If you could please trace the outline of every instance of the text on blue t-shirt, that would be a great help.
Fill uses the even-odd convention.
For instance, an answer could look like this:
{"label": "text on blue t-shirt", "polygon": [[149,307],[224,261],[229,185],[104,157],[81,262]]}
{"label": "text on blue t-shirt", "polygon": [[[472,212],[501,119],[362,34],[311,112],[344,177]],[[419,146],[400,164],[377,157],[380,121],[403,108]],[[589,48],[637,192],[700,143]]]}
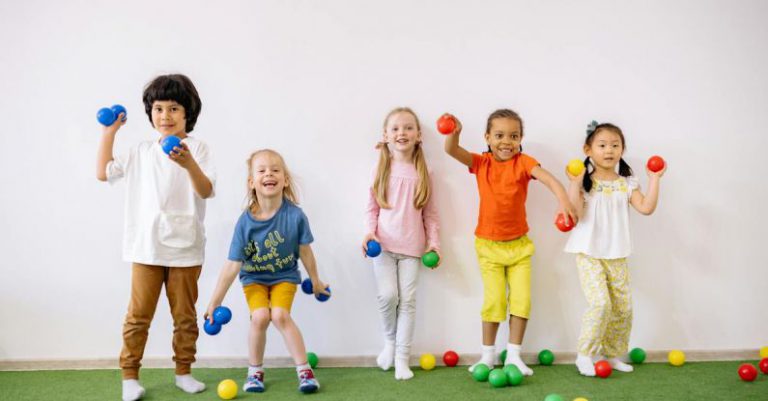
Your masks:
{"label": "text on blue t-shirt", "polygon": [[256,283],[269,286],[282,282],[300,283],[301,277],[298,270],[299,246],[310,244],[313,240],[307,217],[300,208],[288,200],[284,198],[282,205],[273,217],[267,220],[255,220],[249,210],[244,211],[236,224],[228,258],[233,261],[239,261],[243,263],[239,276],[241,283],[245,285]]}

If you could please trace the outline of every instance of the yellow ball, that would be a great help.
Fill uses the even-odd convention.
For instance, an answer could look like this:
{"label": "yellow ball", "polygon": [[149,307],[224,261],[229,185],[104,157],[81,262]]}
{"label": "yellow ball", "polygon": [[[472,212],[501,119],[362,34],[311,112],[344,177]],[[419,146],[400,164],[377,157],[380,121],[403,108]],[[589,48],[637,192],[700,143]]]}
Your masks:
{"label": "yellow ball", "polygon": [[581,174],[584,169],[584,162],[578,159],[572,159],[567,165],[567,170],[570,174],[574,176],[579,176],[577,175]]}
{"label": "yellow ball", "polygon": [[765,346],[760,349],[760,358],[768,358],[768,346]]}
{"label": "yellow ball", "polygon": [[230,379],[227,379],[220,382],[218,386],[217,391],[219,397],[224,400],[229,400],[234,399],[237,395],[238,388],[236,382]]}
{"label": "yellow ball", "polygon": [[435,356],[431,354],[427,353],[428,354],[422,354],[420,358],[420,365],[423,370],[430,370],[434,369],[436,362]]}
{"label": "yellow ball", "polygon": [[581,397],[577,397],[579,398],[576,398],[572,401],[588,401],[588,399]]}
{"label": "yellow ball", "polygon": [[685,362],[685,355],[682,351],[676,350],[674,350],[669,352],[668,357],[669,363],[674,366],[682,366]]}

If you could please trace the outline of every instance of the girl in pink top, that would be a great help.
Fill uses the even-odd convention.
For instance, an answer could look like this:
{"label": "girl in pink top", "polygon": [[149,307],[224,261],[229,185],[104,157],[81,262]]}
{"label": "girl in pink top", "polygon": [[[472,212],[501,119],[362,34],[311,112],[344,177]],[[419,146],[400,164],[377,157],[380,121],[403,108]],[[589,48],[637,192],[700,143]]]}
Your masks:
{"label": "girl in pink top", "polygon": [[367,253],[367,244],[372,239],[380,242],[382,253],[373,259],[374,271],[377,283],[379,309],[383,321],[385,342],[383,349],[377,358],[377,364],[384,370],[389,370],[394,363],[396,380],[408,380],[414,376],[408,364],[413,333],[415,310],[415,295],[421,254],[434,250],[439,255],[438,217],[437,210],[432,194],[432,187],[421,143],[421,133],[418,118],[410,108],[401,107],[391,111],[384,120],[383,140],[377,146],[381,153],[371,188],[367,210],[366,228],[368,232],[363,241],[363,253]]}

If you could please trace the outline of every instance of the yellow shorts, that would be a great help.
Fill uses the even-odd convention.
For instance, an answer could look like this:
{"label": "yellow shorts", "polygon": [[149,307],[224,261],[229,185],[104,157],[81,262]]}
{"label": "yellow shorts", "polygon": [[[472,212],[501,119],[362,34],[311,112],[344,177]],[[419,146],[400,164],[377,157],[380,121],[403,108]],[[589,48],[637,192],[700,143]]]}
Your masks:
{"label": "yellow shorts", "polygon": [[249,284],[244,286],[243,289],[250,311],[252,312],[257,309],[267,307],[279,307],[290,311],[295,294],[297,290],[297,285],[289,282],[281,282],[271,286],[259,284]]}
{"label": "yellow shorts", "polygon": [[[507,318],[507,305],[509,305],[509,314],[528,319],[530,312],[530,280],[531,258],[535,250],[534,243],[525,235],[514,240],[508,241],[494,241],[475,237],[475,246],[480,268],[484,289],[483,304],[481,312],[482,320],[488,322],[504,322]],[[507,298],[507,285],[509,289],[509,294]]]}

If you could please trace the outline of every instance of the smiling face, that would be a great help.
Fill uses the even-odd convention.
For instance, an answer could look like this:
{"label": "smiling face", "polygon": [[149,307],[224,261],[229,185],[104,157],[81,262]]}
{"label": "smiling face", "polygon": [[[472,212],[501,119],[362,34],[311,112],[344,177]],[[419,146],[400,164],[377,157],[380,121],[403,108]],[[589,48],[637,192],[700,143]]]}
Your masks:
{"label": "smiling face", "polygon": [[589,157],[596,168],[607,171],[614,171],[622,156],[624,149],[622,138],[617,132],[609,129],[601,129],[593,135],[591,143],[584,145],[584,152]]}
{"label": "smiling face", "polygon": [[152,105],[151,117],[153,125],[158,132],[164,137],[171,135],[178,136],[182,138],[186,137],[186,117],[184,107],[175,101],[167,100],[162,101],[154,101]]}
{"label": "smiling face", "polygon": [[389,146],[391,151],[399,153],[404,156],[410,157],[413,153],[415,147],[421,140],[421,134],[417,120],[413,114],[406,112],[399,112],[390,116],[386,124],[383,139]]}
{"label": "smiling face", "polygon": [[255,191],[258,197],[263,198],[269,198],[282,197],[285,188],[288,182],[288,176],[282,158],[270,152],[262,152],[253,157],[251,164],[249,182],[249,188]]}
{"label": "smiling face", "polygon": [[503,161],[510,160],[516,154],[520,152],[520,147],[523,136],[520,122],[512,118],[496,118],[491,121],[489,132],[484,133],[486,142],[489,146],[494,157],[498,161]]}

